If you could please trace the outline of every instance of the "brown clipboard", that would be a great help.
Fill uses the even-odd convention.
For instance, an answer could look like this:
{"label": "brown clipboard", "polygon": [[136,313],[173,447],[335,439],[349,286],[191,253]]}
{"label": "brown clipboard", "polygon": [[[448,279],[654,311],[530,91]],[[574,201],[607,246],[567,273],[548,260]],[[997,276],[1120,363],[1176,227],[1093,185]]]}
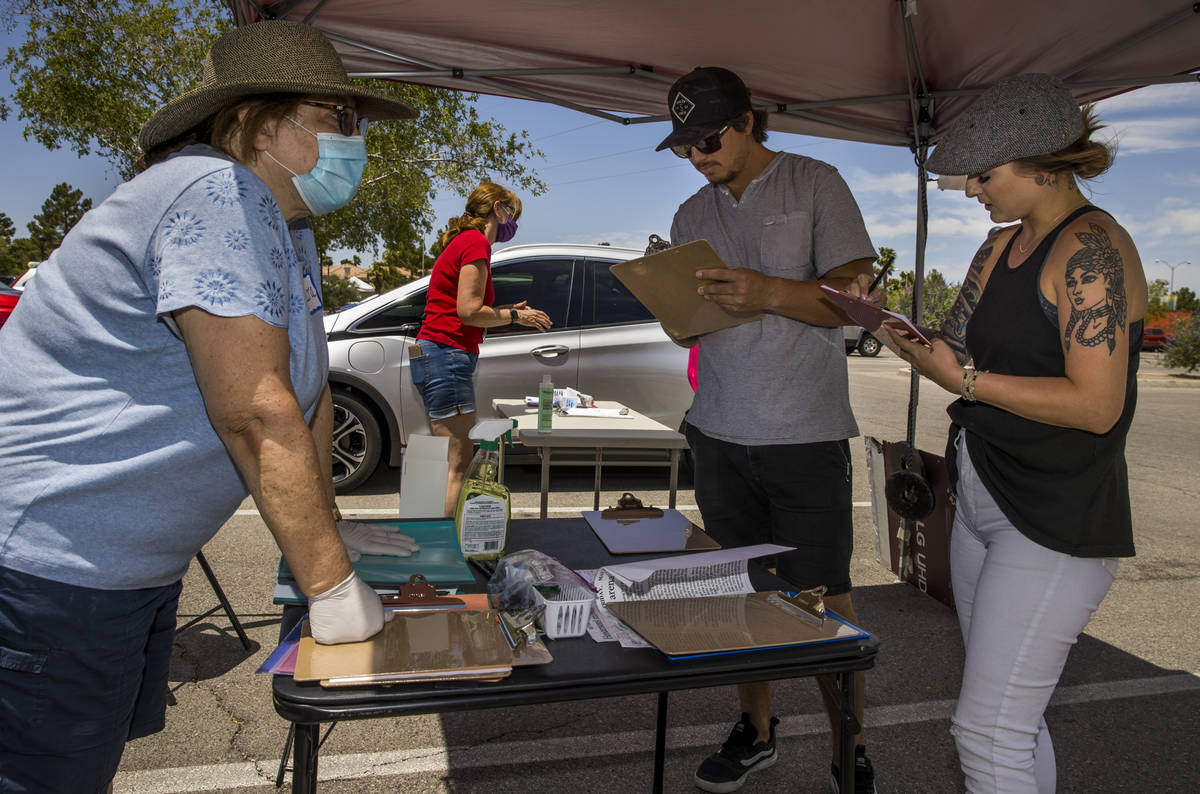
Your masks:
{"label": "brown clipboard", "polygon": [[777,590],[745,594],[673,599],[613,602],[606,605],[609,610],[646,640],[670,657],[682,658],[846,640],[866,636],[862,630],[833,616],[816,623],[811,616],[800,614],[794,603],[780,603],[782,595]]}
{"label": "brown clipboard", "polygon": [[762,312],[740,314],[730,312],[698,295],[697,288],[702,284],[695,277],[696,270],[726,268],[725,264],[706,240],[700,239],[657,253],[611,265],[611,271],[654,315],[668,334],[677,340],[685,340],[718,330],[757,320],[762,316]]}
{"label": "brown clipboard", "polygon": [[398,683],[414,681],[478,679],[498,679],[511,674],[513,654],[499,625],[499,620],[494,610],[449,610],[397,613],[378,634],[364,641],[334,645],[320,645],[313,640],[307,623],[302,631],[294,676],[296,681],[320,681],[323,686],[332,687]]}

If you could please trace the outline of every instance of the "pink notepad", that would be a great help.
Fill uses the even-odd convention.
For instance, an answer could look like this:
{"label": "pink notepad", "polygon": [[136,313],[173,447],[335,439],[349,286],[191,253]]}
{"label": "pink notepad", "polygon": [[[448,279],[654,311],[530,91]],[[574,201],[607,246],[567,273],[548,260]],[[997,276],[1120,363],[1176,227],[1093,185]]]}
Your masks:
{"label": "pink notepad", "polygon": [[906,316],[877,306],[823,284],[819,288],[857,324],[870,332],[875,332],[884,321],[892,328],[930,347],[931,342]]}

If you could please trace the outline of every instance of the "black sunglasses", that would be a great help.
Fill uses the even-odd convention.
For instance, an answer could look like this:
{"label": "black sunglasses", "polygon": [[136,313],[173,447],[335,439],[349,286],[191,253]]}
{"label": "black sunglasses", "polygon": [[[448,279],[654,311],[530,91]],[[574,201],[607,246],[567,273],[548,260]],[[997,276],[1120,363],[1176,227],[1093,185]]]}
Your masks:
{"label": "black sunglasses", "polygon": [[336,117],[340,133],[345,136],[360,135],[365,135],[368,123],[368,119],[359,117],[355,108],[345,105],[308,100],[302,100],[300,104],[329,110],[333,111]]}
{"label": "black sunglasses", "polygon": [[671,151],[680,158],[689,159],[693,147],[699,154],[710,154],[720,150],[722,146],[721,137],[729,130],[732,125],[727,125],[692,145],[674,145],[670,147]]}

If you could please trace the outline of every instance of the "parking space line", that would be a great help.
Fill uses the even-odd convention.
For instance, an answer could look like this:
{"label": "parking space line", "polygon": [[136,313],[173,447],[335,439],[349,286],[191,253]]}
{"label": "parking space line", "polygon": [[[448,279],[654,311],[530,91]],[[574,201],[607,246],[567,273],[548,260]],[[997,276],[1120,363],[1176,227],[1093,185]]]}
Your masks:
{"label": "parking space line", "polygon": [[[345,517],[385,517],[394,515],[396,511],[392,508],[364,508],[342,507],[341,512]],[[548,507],[548,513],[555,514],[577,514],[581,512],[591,510],[591,505]],[[515,507],[511,508],[513,514],[529,515],[539,513],[539,507]],[[261,515],[257,509],[248,508],[237,510],[234,515],[244,517],[257,516]],[[682,511],[699,511],[698,505],[693,504],[678,504],[675,509]],[[852,507],[860,509],[870,509],[871,502],[853,502]]]}
{"label": "parking space line", "polygon": [[[451,749],[440,747],[369,753],[322,754],[319,765],[319,780],[324,781],[430,773],[445,774],[458,769],[542,762],[558,762],[589,757],[628,755],[634,747],[637,753],[648,753],[654,742],[652,730],[590,735],[587,742],[580,742],[578,737],[548,738],[530,741],[485,744]],[[114,781],[117,794],[171,794],[274,785],[251,762],[119,772]],[[1058,688],[1050,706],[1164,695],[1200,690],[1200,676],[1188,672],[1155,677]],[[864,721],[872,728],[950,719],[954,706],[953,699],[868,708]],[[728,730],[727,722],[703,726],[684,726],[669,730],[667,746],[671,749],[705,748],[721,742]],[[784,717],[777,732],[782,736],[806,736],[828,732],[827,716],[823,713]],[[278,760],[259,761],[259,768],[273,771],[278,768]]]}

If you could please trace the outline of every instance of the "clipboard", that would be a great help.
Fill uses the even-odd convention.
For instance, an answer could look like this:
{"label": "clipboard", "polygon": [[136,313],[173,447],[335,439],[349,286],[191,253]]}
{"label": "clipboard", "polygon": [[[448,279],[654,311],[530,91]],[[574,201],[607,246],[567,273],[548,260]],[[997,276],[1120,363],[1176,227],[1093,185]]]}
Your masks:
{"label": "clipboard", "polygon": [[797,614],[797,609],[777,603],[783,595],[779,590],[744,594],[693,598],[613,602],[606,607],[628,626],[673,660],[679,660],[765,649],[845,641],[869,636],[867,632],[826,611],[824,620],[816,622],[810,616]]}
{"label": "clipboard", "polygon": [[495,610],[439,610],[435,611],[397,612],[378,634],[364,641],[334,645],[320,645],[313,640],[307,621],[301,635],[294,676],[296,681],[319,681],[322,686],[331,687],[400,683],[408,681],[498,679],[512,674],[513,653],[504,637]]}
{"label": "clipboard", "polygon": [[612,265],[610,270],[659,321],[666,332],[678,341],[760,319],[763,312],[732,313],[698,295],[697,288],[702,284],[694,277],[697,270],[727,267],[707,241],[701,239],[657,253]]}
{"label": "clipboard", "polygon": [[825,296],[839,307],[857,324],[870,332],[876,331],[884,322],[909,337],[927,346],[931,346],[930,340],[904,315],[884,309],[833,288],[823,283],[820,287]]}
{"label": "clipboard", "polygon": [[722,547],[701,529],[676,509],[661,510],[659,516],[623,517],[620,510],[583,511],[582,516],[610,553],[614,555],[716,550]]}

